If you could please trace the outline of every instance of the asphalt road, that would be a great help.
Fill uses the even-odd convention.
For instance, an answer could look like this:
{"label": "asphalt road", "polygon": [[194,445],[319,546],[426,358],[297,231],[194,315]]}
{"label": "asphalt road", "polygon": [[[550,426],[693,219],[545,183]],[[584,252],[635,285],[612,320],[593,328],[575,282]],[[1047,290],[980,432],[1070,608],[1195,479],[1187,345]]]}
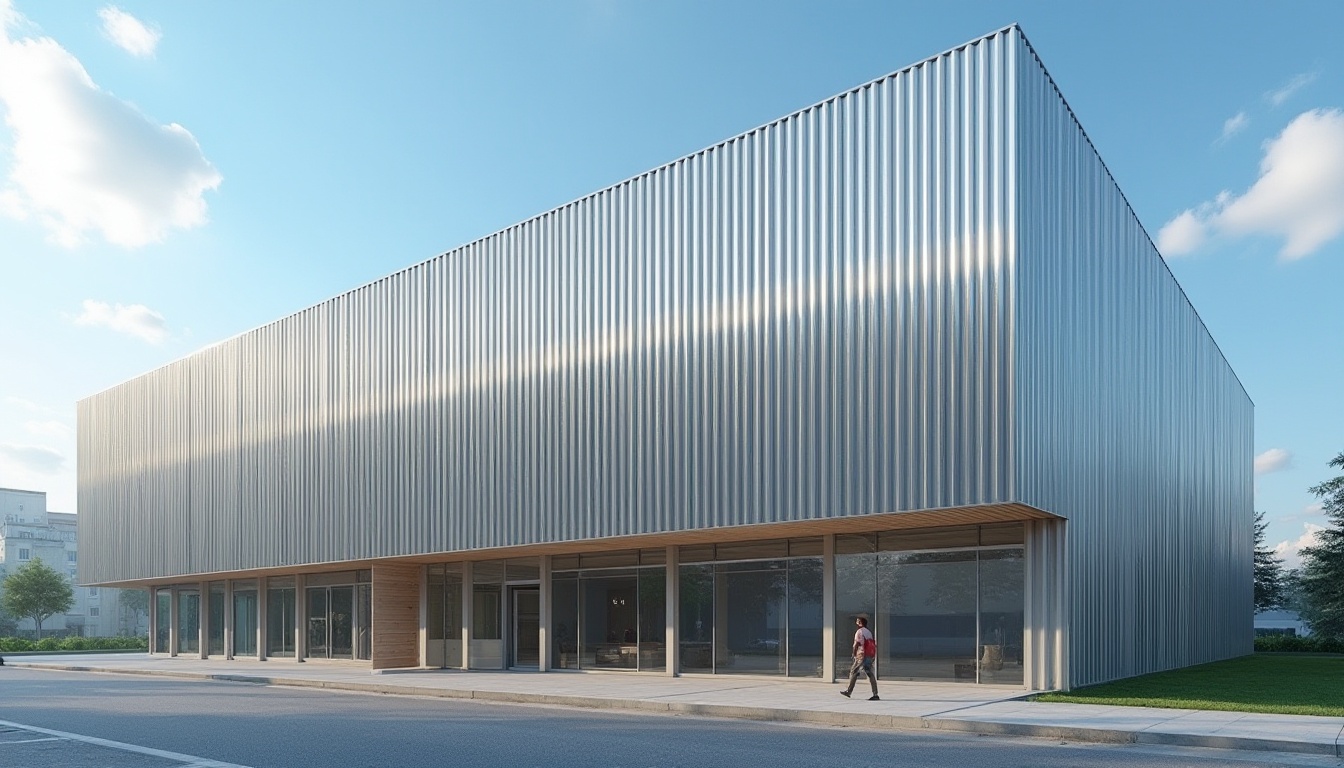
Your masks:
{"label": "asphalt road", "polygon": [[950,734],[806,726],[648,714],[615,714],[599,711],[294,689],[246,684],[35,670],[0,666],[0,765],[6,768],[142,768],[166,766],[277,768],[405,768],[491,765],[506,768],[600,766],[604,768],[731,766],[735,768],[811,768],[815,766],[1062,766],[1344,766],[1344,760],[1306,756],[1171,748],[1060,743],[1052,740],[975,737]]}

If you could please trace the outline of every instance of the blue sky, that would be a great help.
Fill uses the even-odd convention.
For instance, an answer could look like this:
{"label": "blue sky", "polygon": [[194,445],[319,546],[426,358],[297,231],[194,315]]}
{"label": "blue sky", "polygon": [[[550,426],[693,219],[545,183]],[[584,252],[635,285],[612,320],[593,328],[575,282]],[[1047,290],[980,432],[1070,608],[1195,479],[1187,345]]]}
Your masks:
{"label": "blue sky", "polygon": [[0,352],[0,486],[47,491],[52,510],[76,511],[76,400],[218,342],[1016,21],[1023,28],[1256,404],[1257,508],[1269,513],[1271,538],[1291,560],[1300,539],[1325,521],[1305,488],[1330,476],[1326,461],[1344,449],[1344,50],[1338,45],[1344,2],[929,3],[646,2],[388,3],[217,3],[0,0]]}

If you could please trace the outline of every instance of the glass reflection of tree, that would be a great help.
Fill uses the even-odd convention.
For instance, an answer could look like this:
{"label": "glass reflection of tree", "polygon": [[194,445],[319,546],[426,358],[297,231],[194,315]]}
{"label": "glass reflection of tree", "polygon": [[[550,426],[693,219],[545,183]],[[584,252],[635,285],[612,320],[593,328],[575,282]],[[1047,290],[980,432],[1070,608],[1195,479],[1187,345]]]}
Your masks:
{"label": "glass reflection of tree", "polygon": [[709,634],[712,630],[713,612],[713,573],[709,566],[682,567],[680,575],[680,594],[682,625],[680,629],[683,640],[702,642],[710,640]]}
{"label": "glass reflection of tree", "polygon": [[951,614],[974,612],[976,603],[977,575],[975,566],[976,562],[973,554],[969,559],[959,555],[922,559],[918,562],[929,567],[932,572],[931,584],[929,590],[929,605]]}

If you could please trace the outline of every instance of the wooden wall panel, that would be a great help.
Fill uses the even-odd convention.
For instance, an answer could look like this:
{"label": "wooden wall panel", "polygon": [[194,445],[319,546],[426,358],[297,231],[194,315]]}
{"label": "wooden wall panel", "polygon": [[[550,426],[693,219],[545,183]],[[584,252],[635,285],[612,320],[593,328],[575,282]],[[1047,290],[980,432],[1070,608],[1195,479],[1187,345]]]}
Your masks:
{"label": "wooden wall panel", "polygon": [[372,607],[372,668],[377,669],[419,666],[420,566],[375,564],[373,568]]}

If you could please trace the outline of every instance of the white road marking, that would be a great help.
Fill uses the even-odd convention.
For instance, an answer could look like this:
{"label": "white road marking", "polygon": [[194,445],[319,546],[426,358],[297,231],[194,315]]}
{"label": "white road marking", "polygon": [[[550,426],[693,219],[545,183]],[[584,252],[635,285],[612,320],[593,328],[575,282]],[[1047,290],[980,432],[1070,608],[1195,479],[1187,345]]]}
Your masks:
{"label": "white road marking", "polygon": [[0,742],[0,746],[6,746],[16,744],[24,744],[42,742],[60,741],[61,739],[54,737],[47,738],[28,739],[16,741],[8,741]]}
{"label": "white road marking", "polygon": [[[250,768],[247,766],[211,760],[206,758],[88,736],[38,727],[9,721],[0,720],[0,726],[44,734],[61,739],[183,762],[187,764],[186,768]],[[33,741],[46,741],[52,739],[34,739]]]}

